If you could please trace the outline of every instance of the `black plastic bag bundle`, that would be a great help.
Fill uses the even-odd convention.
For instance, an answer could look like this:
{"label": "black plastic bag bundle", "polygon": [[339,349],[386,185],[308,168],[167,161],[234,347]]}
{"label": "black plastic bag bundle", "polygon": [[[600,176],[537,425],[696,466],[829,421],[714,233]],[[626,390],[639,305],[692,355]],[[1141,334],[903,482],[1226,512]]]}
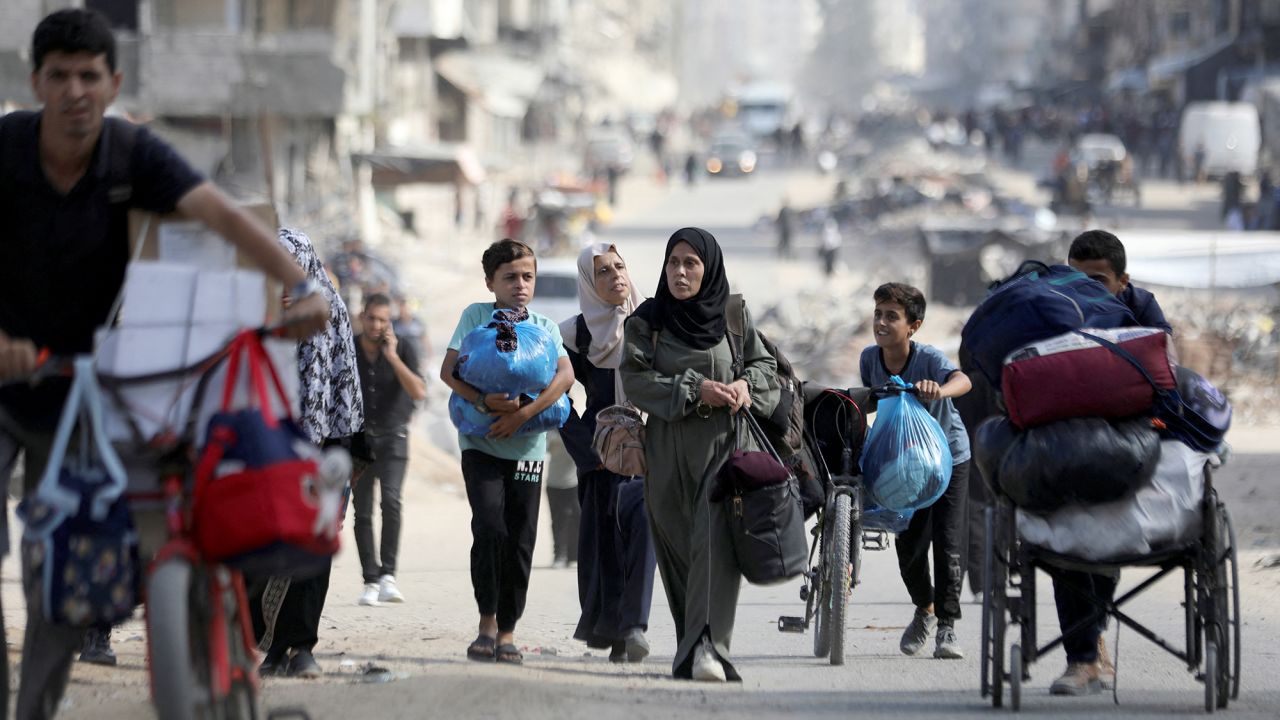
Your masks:
{"label": "black plastic bag bundle", "polygon": [[1108,420],[1100,418],[1080,418],[1064,420],[1020,431],[1005,416],[991,417],[978,427],[974,457],[982,473],[1020,508],[1035,512],[1052,511],[1070,504],[1088,504],[1112,501],[1130,495],[1150,479],[1156,468],[1160,451],[1159,437],[1147,418]]}

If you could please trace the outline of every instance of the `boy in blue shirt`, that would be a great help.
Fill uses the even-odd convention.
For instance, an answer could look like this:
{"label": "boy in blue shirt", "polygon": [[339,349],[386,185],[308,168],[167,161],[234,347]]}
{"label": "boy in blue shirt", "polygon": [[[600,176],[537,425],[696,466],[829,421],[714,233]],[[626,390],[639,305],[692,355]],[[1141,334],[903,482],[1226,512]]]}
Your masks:
{"label": "boy in blue shirt", "polygon": [[[491,244],[482,257],[487,287],[494,294],[495,302],[475,303],[465,309],[450,342],[439,376],[455,392],[481,412],[497,416],[486,436],[459,434],[463,474],[472,514],[471,576],[480,616],[478,636],[468,648],[467,655],[472,660],[521,664],[523,658],[514,640],[514,629],[524,609],[536,536],[543,465],[546,455],[545,433],[514,434],[527,422],[567,392],[575,380],[556,322],[526,309],[534,294],[537,266],[533,250],[526,244],[507,239]],[[453,375],[463,340],[471,331],[490,322],[496,310],[508,311],[512,321],[532,321],[550,334],[558,355],[556,375],[537,399],[510,398],[504,393],[485,394]]]}
{"label": "boy in blue shirt", "polygon": [[[951,400],[970,391],[971,381],[937,348],[910,340],[924,321],[926,302],[920,290],[902,283],[885,283],[874,292],[875,309],[873,323],[875,345],[863,350],[860,360],[861,381],[866,388],[884,385],[894,374],[917,387],[919,400],[941,426],[948,439],[954,465],[947,491],[931,506],[915,512],[906,531],[898,535],[896,543],[900,572],[917,611],[902,636],[899,649],[908,656],[919,653],[936,627],[934,658],[957,659],[964,657],[953,628],[961,614],[960,599],[963,576],[961,556],[967,498],[970,447],[965,427]],[[933,548],[933,581],[930,577],[929,549]]]}
{"label": "boy in blue shirt", "polygon": [[[1101,283],[1132,310],[1138,326],[1159,328],[1172,335],[1172,330],[1153,294],[1130,283],[1125,248],[1119,239],[1111,232],[1095,229],[1084,232],[1074,239],[1068,253],[1069,265]],[[1063,674],[1051,684],[1051,695],[1084,695],[1097,693],[1114,683],[1115,671],[1101,636],[1108,619],[1104,613],[1096,624],[1079,631],[1064,635],[1063,645],[1068,664]],[[1064,632],[1098,611],[1092,602],[1071,588],[1075,587],[1090,591],[1101,600],[1113,601],[1119,577],[1119,573],[1105,574],[1060,570],[1053,573],[1053,586],[1060,627]]]}

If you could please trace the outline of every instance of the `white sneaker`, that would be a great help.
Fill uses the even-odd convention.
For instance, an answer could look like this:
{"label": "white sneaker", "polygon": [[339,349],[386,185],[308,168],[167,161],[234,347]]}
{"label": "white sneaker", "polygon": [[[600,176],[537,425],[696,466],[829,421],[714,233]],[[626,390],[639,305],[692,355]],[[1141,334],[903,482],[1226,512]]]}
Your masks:
{"label": "white sneaker", "polygon": [[716,655],[713,645],[708,638],[704,637],[695,652],[690,674],[694,680],[709,682],[726,682],[727,680],[723,665]]}
{"label": "white sneaker", "polygon": [[364,589],[357,604],[363,606],[379,606],[379,585],[374,583],[368,583],[364,585]]}
{"label": "white sneaker", "polygon": [[378,601],[382,602],[399,603],[404,603],[404,596],[399,590],[394,576],[390,575],[383,575],[380,579],[378,587]]}

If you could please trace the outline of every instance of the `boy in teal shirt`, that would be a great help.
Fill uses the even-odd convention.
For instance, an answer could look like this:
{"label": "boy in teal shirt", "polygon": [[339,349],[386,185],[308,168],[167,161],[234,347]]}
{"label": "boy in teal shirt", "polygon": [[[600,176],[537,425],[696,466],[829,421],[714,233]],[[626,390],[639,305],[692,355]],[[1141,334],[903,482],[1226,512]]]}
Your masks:
{"label": "boy in teal shirt", "polygon": [[[487,436],[459,434],[464,479],[472,514],[471,576],[480,616],[478,636],[467,649],[469,659],[520,664],[523,658],[514,640],[515,625],[524,611],[536,535],[543,467],[546,454],[545,433],[515,435],[519,428],[566,393],[573,383],[573,372],[556,323],[526,309],[534,294],[537,264],[531,247],[509,239],[493,243],[481,258],[488,288],[494,294],[495,302],[471,304],[464,310],[451,340],[442,365],[440,378],[456,393],[481,412],[496,416]],[[532,400],[508,397],[505,393],[483,393],[453,375],[463,340],[471,331],[490,322],[496,310],[509,311],[512,320],[529,320],[548,332],[558,353],[555,376],[545,390]]]}

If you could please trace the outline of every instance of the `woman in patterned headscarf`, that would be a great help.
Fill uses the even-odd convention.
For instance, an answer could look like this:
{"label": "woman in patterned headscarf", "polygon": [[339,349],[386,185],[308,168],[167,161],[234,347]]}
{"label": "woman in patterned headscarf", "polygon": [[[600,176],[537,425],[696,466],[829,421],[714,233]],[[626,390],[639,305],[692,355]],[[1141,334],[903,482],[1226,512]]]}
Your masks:
{"label": "woman in patterned headscarf", "polygon": [[[328,330],[299,342],[297,355],[300,378],[300,428],[319,447],[341,446],[352,450],[353,438],[358,438],[364,423],[363,403],[356,365],[355,346],[348,312],[308,237],[300,231],[282,228],[277,237],[329,301],[331,312]],[[266,655],[259,671],[261,675],[284,675],[308,678],[318,677],[321,671],[311,652],[317,641],[318,627],[329,583],[330,565],[316,577],[293,582],[287,577],[272,577],[267,581],[265,590],[250,601],[255,632]]]}

